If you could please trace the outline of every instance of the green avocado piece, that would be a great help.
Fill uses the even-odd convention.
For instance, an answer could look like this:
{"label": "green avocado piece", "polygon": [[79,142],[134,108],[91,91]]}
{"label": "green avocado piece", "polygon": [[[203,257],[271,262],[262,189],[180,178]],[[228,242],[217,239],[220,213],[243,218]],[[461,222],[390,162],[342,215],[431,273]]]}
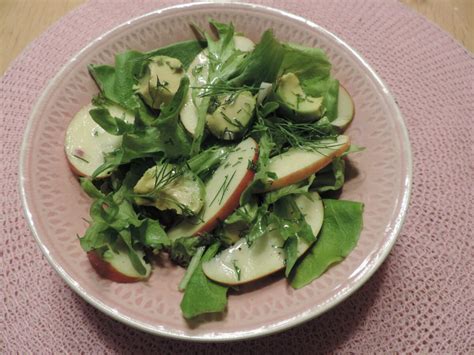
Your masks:
{"label": "green avocado piece", "polygon": [[166,56],[156,56],[150,58],[144,74],[135,87],[136,92],[142,97],[146,104],[155,109],[159,109],[162,104],[168,104],[172,99],[179,87],[181,78],[185,75],[183,64],[178,59]]}
{"label": "green avocado piece", "polygon": [[280,77],[275,94],[275,96],[280,105],[280,109],[284,115],[296,121],[303,122],[314,121],[321,117],[323,110],[323,97],[313,97],[305,94],[300,84],[298,77],[293,73],[288,73]]}
{"label": "green avocado piece", "polygon": [[205,193],[205,188],[203,183],[195,174],[188,170],[182,170],[173,164],[161,163],[148,169],[136,184],[133,190],[138,195],[135,199],[136,205],[142,205],[153,206],[160,210],[175,210],[177,214],[192,215],[198,214],[204,205]]}
{"label": "green avocado piece", "polygon": [[256,99],[250,91],[243,91],[236,94],[227,95],[219,98],[219,102],[220,104],[214,112],[207,115],[206,123],[209,129],[213,135],[220,139],[227,140],[232,140],[241,137],[253,116],[256,104]]}

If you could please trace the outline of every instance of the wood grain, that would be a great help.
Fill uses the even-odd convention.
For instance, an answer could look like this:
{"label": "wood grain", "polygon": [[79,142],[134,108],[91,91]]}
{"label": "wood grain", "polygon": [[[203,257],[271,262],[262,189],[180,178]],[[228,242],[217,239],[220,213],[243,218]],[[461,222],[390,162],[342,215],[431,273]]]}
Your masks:
{"label": "wood grain", "polygon": [[[61,17],[84,2],[84,0],[0,0],[0,74],[3,74],[14,59],[25,47]],[[474,0],[399,0],[437,24],[442,28],[450,33],[467,48],[472,52],[474,51]]]}
{"label": "wood grain", "polygon": [[460,42],[468,49],[474,53],[474,0],[400,0],[404,4],[423,15],[449,33]]}

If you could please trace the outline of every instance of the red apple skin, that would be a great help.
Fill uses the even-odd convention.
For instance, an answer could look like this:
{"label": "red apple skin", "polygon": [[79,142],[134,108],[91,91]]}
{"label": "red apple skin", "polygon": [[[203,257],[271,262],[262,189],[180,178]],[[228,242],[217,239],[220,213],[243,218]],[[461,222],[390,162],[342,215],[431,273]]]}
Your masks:
{"label": "red apple skin", "polygon": [[[199,229],[193,235],[201,235],[211,231],[217,226],[219,222],[224,220],[239,206],[240,202],[240,197],[243,192],[246,188],[252,181],[256,172],[252,170],[247,169],[247,172],[244,176],[239,184],[234,191],[229,197],[227,201],[215,215],[211,218]],[[259,155],[258,150],[258,145],[256,145],[255,153],[252,161],[253,165],[257,163]]]}
{"label": "red apple skin", "polygon": [[333,152],[329,155],[311,165],[296,171],[293,173],[277,179],[271,182],[271,184],[264,191],[270,191],[274,190],[296,183],[305,179],[309,177],[326,166],[331,163],[332,159],[339,156],[345,152],[349,148],[350,144],[350,139],[348,142],[343,145],[338,149]]}
{"label": "red apple skin", "polygon": [[90,263],[97,273],[102,277],[118,283],[131,283],[141,281],[145,279],[144,277],[133,277],[125,275],[114,268],[111,264],[104,260],[94,251],[88,251],[87,254]]}

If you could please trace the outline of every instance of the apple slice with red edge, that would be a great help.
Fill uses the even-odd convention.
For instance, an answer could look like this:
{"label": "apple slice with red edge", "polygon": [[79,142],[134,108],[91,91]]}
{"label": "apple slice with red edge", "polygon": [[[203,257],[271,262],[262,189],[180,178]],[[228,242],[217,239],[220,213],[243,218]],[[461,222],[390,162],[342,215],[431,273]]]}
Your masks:
{"label": "apple slice with red edge", "polygon": [[247,138],[236,146],[231,152],[226,160],[217,169],[212,176],[205,184],[206,191],[205,204],[202,211],[198,216],[190,218],[171,228],[168,232],[168,236],[172,239],[202,234],[210,231],[214,229],[220,221],[222,221],[238,207],[241,194],[253,179],[255,173],[252,169],[258,158],[258,145],[255,140],[251,138]]}
{"label": "apple slice with red edge", "polygon": [[268,171],[276,174],[278,176],[273,180],[268,180],[267,186],[263,191],[269,191],[273,190],[302,181],[328,165],[334,158],[343,154],[350,146],[350,140],[348,136],[344,135],[340,135],[335,139],[325,139],[320,141],[318,145],[320,147],[314,150],[306,150],[299,148],[292,148],[285,152],[275,156],[270,159],[268,167]]}
{"label": "apple slice with red edge", "polygon": [[[285,241],[281,236],[277,228],[270,228],[270,231],[266,233],[249,246],[244,236],[237,243],[218,254],[210,260],[203,263],[202,268],[207,277],[213,280],[224,284],[233,285],[237,285],[247,283],[264,277],[285,268],[285,260],[286,256],[283,247]],[[294,198],[296,204],[311,228],[314,235],[317,236],[323,223],[324,209],[320,196],[316,192],[312,192],[310,196],[300,195]],[[312,245],[301,238],[298,239],[297,256],[299,257]]]}
{"label": "apple slice with red edge", "polygon": [[331,122],[332,125],[338,128],[342,131],[344,131],[352,121],[355,114],[355,107],[354,102],[351,96],[345,88],[341,85],[339,86],[338,107],[338,116],[335,120]]}
{"label": "apple slice with red edge", "polygon": [[120,250],[116,253],[111,250],[107,250],[108,257],[101,256],[99,251],[95,250],[87,252],[88,259],[92,266],[99,275],[115,282],[124,283],[130,283],[145,280],[151,275],[151,265],[142,261],[145,255],[143,251],[136,251],[146,271],[147,272],[143,275],[136,271],[126,251]]}
{"label": "apple slice with red edge", "polygon": [[[109,134],[94,121],[88,112],[95,107],[91,103],[82,108],[74,117],[69,124],[66,132],[65,143],[65,152],[71,169],[75,175],[81,176],[90,177],[96,169],[104,163],[104,154],[111,152],[120,147],[122,141],[122,137]],[[134,123],[134,115],[111,103],[107,108],[112,116],[124,119],[128,123]],[[111,171],[105,171],[97,177],[105,177],[109,175]]]}

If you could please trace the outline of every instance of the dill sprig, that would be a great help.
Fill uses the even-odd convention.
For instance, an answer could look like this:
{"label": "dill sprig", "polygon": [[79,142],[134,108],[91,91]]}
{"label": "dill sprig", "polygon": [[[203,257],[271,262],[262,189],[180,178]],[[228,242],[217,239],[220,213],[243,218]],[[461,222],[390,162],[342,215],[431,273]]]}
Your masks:
{"label": "dill sprig", "polygon": [[150,192],[142,194],[134,194],[134,197],[139,197],[147,199],[154,199],[159,191],[161,191],[175,181],[184,174],[184,169],[178,166],[169,163],[164,161],[155,166],[154,183],[153,189]]}
{"label": "dill sprig", "polygon": [[257,122],[254,127],[252,133],[260,134],[267,133],[275,144],[273,148],[272,155],[280,153],[290,148],[298,148],[306,150],[321,152],[322,149],[333,148],[340,144],[336,142],[338,134],[328,121],[327,124],[324,118],[317,122],[295,122],[274,116],[265,118],[258,116]]}
{"label": "dill sprig", "polygon": [[219,188],[216,194],[210,203],[209,206],[213,206],[212,205],[215,201],[219,199],[219,204],[221,204],[227,191],[229,190],[230,183],[231,183],[236,173],[235,169],[233,173],[229,178],[229,175],[226,175],[223,182]]}
{"label": "dill sprig", "polygon": [[88,160],[75,154],[73,154],[73,158],[74,156],[75,158],[80,160],[88,164],[90,163]]}

